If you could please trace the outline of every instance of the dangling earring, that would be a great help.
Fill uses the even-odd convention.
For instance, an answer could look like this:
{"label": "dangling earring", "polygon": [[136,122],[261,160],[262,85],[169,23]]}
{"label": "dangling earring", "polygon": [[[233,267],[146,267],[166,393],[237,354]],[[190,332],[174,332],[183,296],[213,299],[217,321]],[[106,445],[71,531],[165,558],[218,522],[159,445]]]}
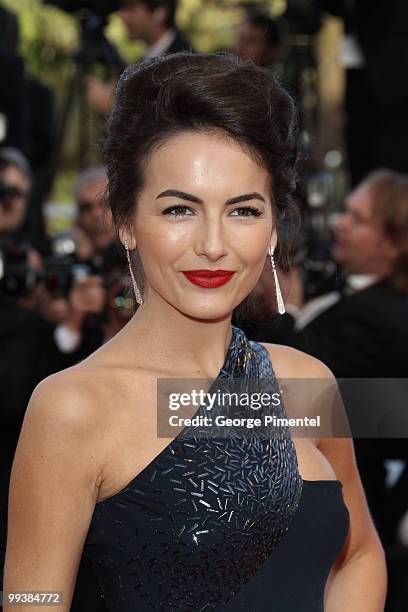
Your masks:
{"label": "dangling earring", "polygon": [[280,288],[278,277],[276,270],[273,254],[275,248],[270,245],[268,252],[270,259],[273,272],[275,286],[276,296],[278,311],[281,315],[285,314],[285,307],[283,299]]}
{"label": "dangling earring", "polygon": [[135,297],[138,304],[141,305],[143,304],[143,300],[142,296],[138,287],[134,276],[131,262],[130,257],[129,248],[127,240],[124,240],[124,245],[126,252],[130,273],[132,280]]}

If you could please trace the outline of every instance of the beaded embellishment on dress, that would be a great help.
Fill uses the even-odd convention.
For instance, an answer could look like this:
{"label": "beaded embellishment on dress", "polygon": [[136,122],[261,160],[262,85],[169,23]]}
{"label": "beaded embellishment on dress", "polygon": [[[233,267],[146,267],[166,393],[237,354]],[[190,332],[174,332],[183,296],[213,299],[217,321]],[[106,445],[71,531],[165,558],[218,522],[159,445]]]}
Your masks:
{"label": "beaded embellishment on dress", "polygon": [[[288,529],[299,504],[302,488],[294,446],[287,427],[273,428],[270,438],[259,436],[256,431],[243,437],[228,436],[223,438],[187,435],[179,436],[170,444],[120,492],[96,505],[84,550],[94,563],[109,610],[124,612],[128,610],[195,611],[211,611],[228,602],[257,571],[269,557]],[[267,350],[262,345],[248,340],[241,329],[232,326],[233,336],[223,365],[217,378],[264,378],[270,380],[275,392],[279,391]],[[277,418],[286,416],[282,403],[272,409]]]}

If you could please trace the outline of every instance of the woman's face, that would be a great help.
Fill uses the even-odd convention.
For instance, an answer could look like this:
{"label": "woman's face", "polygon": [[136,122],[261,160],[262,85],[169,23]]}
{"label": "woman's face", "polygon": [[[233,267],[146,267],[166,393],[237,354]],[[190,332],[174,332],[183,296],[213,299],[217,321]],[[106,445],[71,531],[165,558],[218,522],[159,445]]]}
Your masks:
{"label": "woman's face", "polygon": [[[270,189],[270,177],[238,144],[219,133],[208,134],[187,132],[171,138],[151,155],[145,170],[145,184],[139,195],[132,221],[133,236],[127,236],[131,248],[137,247],[145,273],[144,301],[163,300],[189,317],[204,319],[225,318],[251,292],[261,274],[269,244],[276,244]],[[216,281],[203,280],[199,274],[191,276],[191,271],[231,271]]]}

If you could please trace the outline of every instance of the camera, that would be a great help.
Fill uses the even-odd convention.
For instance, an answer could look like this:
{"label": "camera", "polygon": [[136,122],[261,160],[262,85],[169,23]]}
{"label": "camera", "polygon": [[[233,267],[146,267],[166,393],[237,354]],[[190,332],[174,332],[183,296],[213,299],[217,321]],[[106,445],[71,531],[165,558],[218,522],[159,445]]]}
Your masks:
{"label": "camera", "polygon": [[80,32],[81,42],[74,56],[75,61],[87,71],[92,71],[93,66],[97,64],[104,66],[109,76],[115,75],[118,76],[123,70],[126,64],[116,48],[104,35],[104,30],[107,24],[107,19],[110,14],[119,10],[120,6],[118,0],[44,0],[45,3],[56,7],[69,13],[80,12]]}
{"label": "camera", "polygon": [[0,239],[0,295],[16,298],[26,297],[30,295],[38,284],[42,281],[42,275],[28,265],[28,253],[30,249],[30,245],[26,242],[17,242],[10,237]]}
{"label": "camera", "polygon": [[87,276],[100,273],[101,263],[96,259],[85,261],[79,261],[75,252],[75,244],[68,232],[56,237],[52,244],[52,252],[44,258],[42,271],[35,270],[28,264],[28,254],[32,247],[27,241],[19,241],[11,237],[4,237],[0,239],[0,294],[16,299],[30,296],[34,290],[39,284],[43,284],[51,296],[67,298],[72,287],[76,281]]}

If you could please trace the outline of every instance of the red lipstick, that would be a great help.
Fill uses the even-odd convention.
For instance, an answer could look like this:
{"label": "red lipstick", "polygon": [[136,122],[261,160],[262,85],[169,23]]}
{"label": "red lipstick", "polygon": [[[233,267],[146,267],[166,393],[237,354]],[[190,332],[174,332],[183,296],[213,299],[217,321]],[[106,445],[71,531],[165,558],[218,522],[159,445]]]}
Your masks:
{"label": "red lipstick", "polygon": [[207,270],[201,269],[199,270],[193,270],[183,271],[183,273],[189,281],[196,285],[207,288],[213,288],[218,287],[226,283],[230,280],[235,271],[219,270]]}

